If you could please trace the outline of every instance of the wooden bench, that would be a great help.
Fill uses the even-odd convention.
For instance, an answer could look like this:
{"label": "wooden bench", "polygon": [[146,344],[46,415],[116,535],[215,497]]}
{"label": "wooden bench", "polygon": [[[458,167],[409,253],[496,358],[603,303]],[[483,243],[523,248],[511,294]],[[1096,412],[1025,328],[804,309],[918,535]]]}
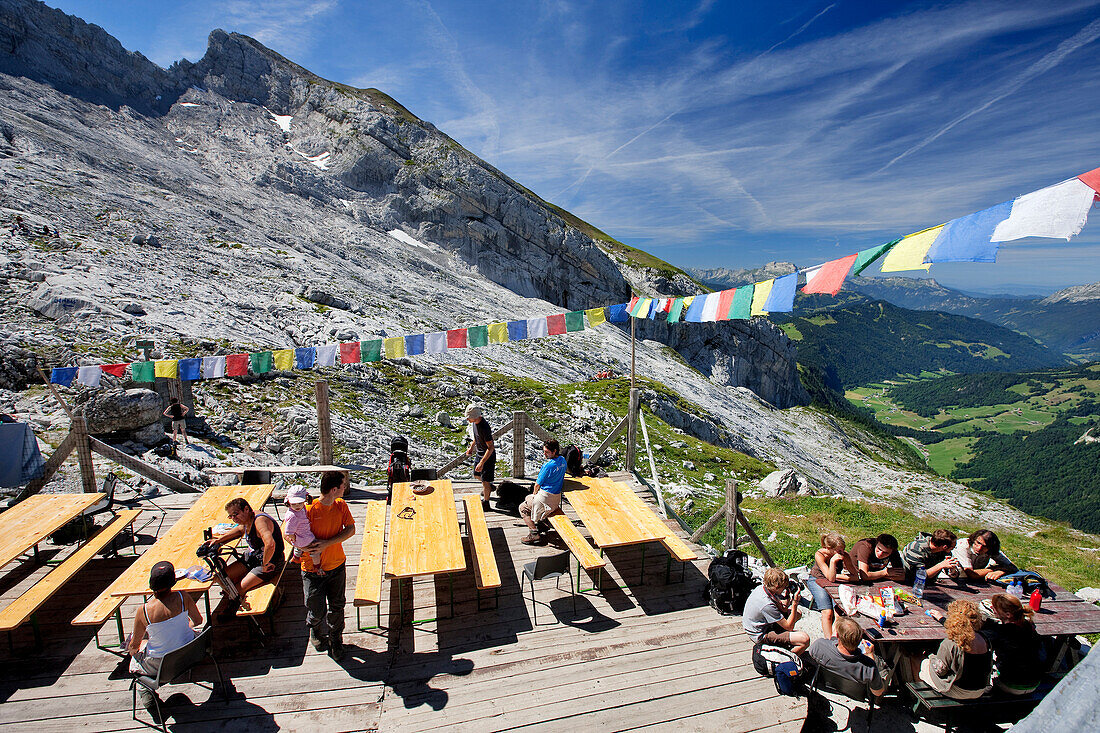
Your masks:
{"label": "wooden bench", "polygon": [[963,715],[977,714],[986,722],[1015,722],[1025,715],[1042,700],[1053,687],[1052,683],[1043,683],[1034,692],[1024,695],[1014,695],[992,692],[975,699],[960,700],[943,695],[922,681],[906,683],[906,688],[914,700],[912,710],[916,717],[923,708],[927,711],[928,716],[942,716],[945,732],[957,726],[953,719]]}
{"label": "wooden bench", "polygon": [[578,565],[577,592],[582,592],[580,586],[580,571],[582,567],[587,571],[596,571],[596,581],[593,588],[599,590],[602,571],[607,562],[584,537],[578,529],[566,515],[559,513],[550,516],[548,520],[577,561]]}
{"label": "wooden bench", "polygon": [[238,609],[236,616],[251,619],[255,628],[260,632],[262,644],[263,631],[256,618],[268,615],[270,631],[274,637],[273,617],[269,615],[277,606],[282,597],[282,592],[279,585],[286,570],[293,562],[294,547],[284,540],[285,561],[278,575],[270,582],[248,592],[246,598],[249,607]]}
{"label": "wooden bench", "polygon": [[478,596],[478,607],[481,611],[481,590],[494,589],[494,598],[498,601],[501,581],[479,494],[465,494],[463,498],[465,513],[465,523],[470,541],[471,555],[474,562],[474,573]]}
{"label": "wooden bench", "polygon": [[669,582],[672,560],[680,561],[682,570],[681,579],[681,583],[683,581],[687,563],[698,559],[698,555],[675,533],[670,531],[661,541],[670,555],[666,567],[666,576],[665,580],[666,584]]}
{"label": "wooden bench", "polygon": [[8,630],[10,643],[10,632],[30,619],[34,630],[36,646],[41,647],[42,642],[36,614],[37,610],[70,579],[124,530],[131,525],[142,510],[138,509],[128,509],[118,513],[115,518],[37,583],[5,608],[0,614],[0,630]]}
{"label": "wooden bench", "polygon": [[[385,538],[386,502],[382,500],[372,500],[367,502],[367,508],[364,523],[362,547],[356,582],[353,604],[356,608],[357,626],[360,631],[382,628],[380,613],[382,595],[384,538]],[[377,625],[373,627],[362,627],[359,608],[372,605],[376,607]]]}

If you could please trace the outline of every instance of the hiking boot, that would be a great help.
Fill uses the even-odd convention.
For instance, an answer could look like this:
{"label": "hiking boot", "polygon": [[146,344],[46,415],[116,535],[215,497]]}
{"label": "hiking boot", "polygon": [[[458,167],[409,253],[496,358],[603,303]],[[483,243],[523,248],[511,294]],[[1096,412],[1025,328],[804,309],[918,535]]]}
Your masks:
{"label": "hiking boot", "polygon": [[532,532],[525,537],[520,542],[526,545],[539,546],[546,544],[546,540],[543,536],[536,532]]}
{"label": "hiking boot", "polygon": [[482,502],[482,507],[483,511],[487,511],[485,512],[491,511],[490,503],[488,499],[483,499]]}
{"label": "hiking boot", "polygon": [[142,704],[153,720],[158,726],[164,723],[158,706],[159,700],[155,692],[151,691],[141,685],[137,685],[137,691],[138,697]]}
{"label": "hiking boot", "polygon": [[338,662],[342,660],[345,654],[345,648],[342,639],[342,632],[335,632],[330,635],[329,644],[329,655],[333,660]]}
{"label": "hiking boot", "polygon": [[310,637],[310,641],[314,649],[319,652],[324,651],[328,648],[328,641],[326,637],[319,634],[317,629],[311,626],[309,635]]}

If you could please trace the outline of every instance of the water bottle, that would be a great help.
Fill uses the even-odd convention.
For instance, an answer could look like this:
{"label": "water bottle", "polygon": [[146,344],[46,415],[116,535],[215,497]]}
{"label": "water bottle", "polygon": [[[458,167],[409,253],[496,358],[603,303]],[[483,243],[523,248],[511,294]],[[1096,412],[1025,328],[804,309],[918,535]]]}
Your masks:
{"label": "water bottle", "polygon": [[924,566],[919,566],[917,569],[913,586],[913,594],[918,600],[922,598],[924,589],[925,587],[927,574]]}
{"label": "water bottle", "polygon": [[1029,600],[1029,605],[1033,612],[1037,612],[1041,609],[1042,591],[1037,588],[1031,594]]}
{"label": "water bottle", "polygon": [[1023,590],[1022,585],[1019,580],[1014,580],[1008,589],[1008,593],[1014,597],[1022,602]]}

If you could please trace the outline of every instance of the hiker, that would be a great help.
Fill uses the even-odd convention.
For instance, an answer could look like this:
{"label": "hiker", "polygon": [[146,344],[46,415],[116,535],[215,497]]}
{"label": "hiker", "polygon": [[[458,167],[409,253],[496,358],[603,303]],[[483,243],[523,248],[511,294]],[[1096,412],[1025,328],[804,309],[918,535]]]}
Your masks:
{"label": "hiker", "polygon": [[972,533],[965,542],[955,547],[954,556],[966,578],[974,580],[994,580],[1017,571],[1017,566],[1002,552],[999,539],[995,533],[988,529],[981,529]]}
{"label": "hiker", "polygon": [[233,619],[239,608],[248,608],[246,597],[247,592],[271,582],[278,577],[285,563],[284,542],[281,529],[276,521],[266,513],[254,511],[244,497],[237,497],[230,500],[225,506],[228,517],[239,526],[227,533],[202,543],[208,547],[220,547],[245,537],[249,550],[243,561],[235,561],[227,566],[226,573],[235,586],[239,597],[234,599],[224,596],[217,610],[215,619],[220,623],[226,623]]}
{"label": "hiker", "polygon": [[1036,631],[1033,621],[1034,611],[1012,595],[1006,594],[996,594],[989,601],[997,620],[987,620],[980,629],[993,648],[998,674],[993,683],[998,689],[1011,695],[1024,695],[1036,691],[1042,679],[1041,652],[1042,642]]}
{"label": "hiker", "polygon": [[892,535],[884,533],[874,538],[863,538],[855,544],[851,553],[859,572],[859,579],[865,581],[893,580],[900,583],[904,578],[903,560],[898,552],[898,540]]}
{"label": "hiker", "polygon": [[[156,677],[164,656],[194,640],[198,628],[204,619],[190,594],[172,590],[176,580],[174,567],[170,561],[160,561],[150,569],[149,588],[153,596],[137,610],[126,648],[131,656],[130,673]],[[155,722],[160,723],[157,694],[141,685],[136,685],[138,695],[147,711],[154,717]]]}
{"label": "hiker", "polygon": [[835,615],[833,602],[828,592],[817,583],[818,579],[839,583],[857,582],[859,578],[858,569],[850,554],[845,551],[846,545],[844,537],[834,531],[821,536],[821,549],[816,551],[810,574],[805,581],[814,601],[814,607],[820,611],[823,635],[827,639],[834,636],[833,622]]}
{"label": "hiker", "polygon": [[933,579],[943,572],[950,576],[956,576],[959,571],[958,561],[952,554],[958,540],[954,532],[946,529],[938,529],[931,533],[921,532],[914,541],[907,545],[901,553],[903,566],[906,572],[906,583],[913,583],[918,567],[924,567],[927,579]]}
{"label": "hiker", "polygon": [[746,601],[743,616],[743,628],[753,642],[786,648],[799,656],[811,642],[807,632],[793,630],[801,615],[797,595],[790,594],[790,580],[785,572],[778,568],[768,568],[765,572],[762,585],[753,590]]}
{"label": "hiker", "polygon": [[185,416],[189,413],[189,408],[185,405],[181,404],[178,398],[172,397],[169,405],[162,414],[170,418],[171,422],[173,441],[178,443],[179,434],[182,433],[185,443],[189,444],[186,429],[186,423]]}
{"label": "hiker", "polygon": [[819,666],[841,677],[869,686],[872,693],[880,697],[886,690],[886,685],[883,680],[878,660],[874,657],[873,648],[869,643],[860,648],[864,631],[856,621],[848,617],[839,617],[836,622],[836,639],[823,638],[815,640],[808,648],[809,657]]}
{"label": "hiker", "polygon": [[472,440],[466,452],[467,456],[476,454],[476,459],[473,476],[480,479],[483,487],[482,498],[482,508],[486,511],[490,510],[489,499],[492,491],[495,474],[496,455],[491,427],[483,415],[481,408],[473,403],[466,407],[465,417],[471,425],[470,430]]}
{"label": "hiker", "polygon": [[[982,696],[991,689],[992,652],[986,639],[979,630],[982,624],[982,616],[977,605],[967,600],[955,600],[949,605],[945,623],[946,637],[934,655],[924,660],[920,667],[919,678],[944,696],[962,700],[974,699]],[[933,611],[934,618],[942,618],[942,614]]]}
{"label": "hiker", "polygon": [[543,442],[543,451],[547,460],[540,470],[534,488],[534,492],[525,498],[519,509],[520,516],[531,532],[521,542],[528,545],[546,545],[546,538],[538,531],[538,524],[552,515],[561,513],[561,496],[566,469],[566,460],[561,454],[559,442],[555,439],[550,439]]}
{"label": "hiker", "polygon": [[[309,504],[306,511],[315,541],[303,548],[302,565],[303,588],[307,612],[306,619],[312,645],[318,651],[328,650],[330,657],[339,662],[343,657],[344,649],[342,636],[345,625],[344,610],[346,603],[346,557],[341,543],[355,534],[354,520],[348,507],[342,498],[349,485],[348,474],[338,471],[327,471],[322,474],[319,487],[321,496]],[[311,554],[316,552],[322,553],[320,566],[314,564]]]}

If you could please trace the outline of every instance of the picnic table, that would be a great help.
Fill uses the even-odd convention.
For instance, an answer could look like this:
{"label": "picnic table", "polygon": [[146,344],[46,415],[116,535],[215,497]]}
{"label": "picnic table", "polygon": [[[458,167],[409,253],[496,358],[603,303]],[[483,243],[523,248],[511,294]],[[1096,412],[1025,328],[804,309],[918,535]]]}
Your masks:
{"label": "picnic table", "polygon": [[[453,615],[453,574],[466,569],[465,555],[461,537],[452,485],[448,478],[425,482],[432,486],[431,493],[417,494],[412,491],[412,483],[404,482],[394,484],[390,512],[390,522],[385,573],[399,582],[399,604],[402,596],[400,585],[404,579],[424,575],[447,574],[451,584],[451,610]],[[398,611],[403,617],[403,608]]]}
{"label": "picnic table", "polygon": [[[205,491],[180,519],[108,587],[109,595],[119,597],[149,594],[149,573],[155,563],[166,560],[172,563],[177,570],[201,563],[196,555],[196,548],[204,541],[203,531],[227,520],[224,506],[232,498],[243,497],[255,511],[259,512],[271,495],[272,484],[250,486],[212,487]],[[174,589],[191,592],[208,590],[214,580],[200,581],[188,577],[177,581]]]}
{"label": "picnic table", "polygon": [[36,548],[40,542],[105,497],[104,493],[38,494],[30,497],[0,514],[0,568],[32,548]]}
{"label": "picnic table", "polygon": [[322,473],[333,471],[346,473],[351,470],[358,470],[358,467],[350,468],[346,466],[328,465],[294,465],[292,466],[250,466],[236,467],[228,466],[203,468],[203,471],[210,474],[229,475],[233,474],[241,475],[249,471],[266,471],[272,474],[313,473]]}

